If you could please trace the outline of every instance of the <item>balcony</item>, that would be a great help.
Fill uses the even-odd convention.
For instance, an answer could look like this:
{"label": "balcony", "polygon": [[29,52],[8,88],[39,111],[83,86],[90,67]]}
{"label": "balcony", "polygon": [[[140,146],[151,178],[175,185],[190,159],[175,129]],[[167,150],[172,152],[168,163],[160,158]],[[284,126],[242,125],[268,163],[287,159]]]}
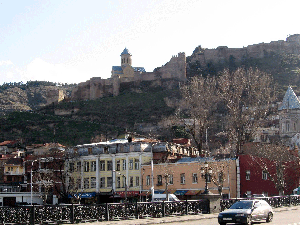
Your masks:
{"label": "balcony", "polygon": [[24,175],[23,170],[22,172],[18,171],[6,171],[5,170],[4,175],[11,175],[20,176]]}

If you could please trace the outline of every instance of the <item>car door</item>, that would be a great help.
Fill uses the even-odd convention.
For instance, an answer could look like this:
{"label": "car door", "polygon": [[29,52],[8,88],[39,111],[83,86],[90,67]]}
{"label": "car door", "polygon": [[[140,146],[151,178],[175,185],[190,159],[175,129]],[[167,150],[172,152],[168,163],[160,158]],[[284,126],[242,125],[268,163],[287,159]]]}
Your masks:
{"label": "car door", "polygon": [[252,214],[252,219],[256,221],[261,220],[263,216],[263,214],[261,204],[259,201],[255,201],[253,205]]}

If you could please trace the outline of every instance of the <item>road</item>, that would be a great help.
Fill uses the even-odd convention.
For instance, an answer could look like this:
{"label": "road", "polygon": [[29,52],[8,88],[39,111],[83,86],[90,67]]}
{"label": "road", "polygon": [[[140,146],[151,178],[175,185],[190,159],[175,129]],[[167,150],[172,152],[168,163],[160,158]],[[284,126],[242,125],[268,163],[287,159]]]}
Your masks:
{"label": "road", "polygon": [[[257,224],[276,225],[300,225],[300,208],[295,210],[290,210],[275,212],[273,221],[269,223],[264,222],[260,223],[253,223],[253,225]],[[217,218],[211,218],[209,219],[204,219],[192,221],[176,222],[168,223],[164,223],[164,225],[197,225],[201,224],[202,225],[218,225],[218,223]],[[230,224],[231,223],[227,224],[230,225]]]}

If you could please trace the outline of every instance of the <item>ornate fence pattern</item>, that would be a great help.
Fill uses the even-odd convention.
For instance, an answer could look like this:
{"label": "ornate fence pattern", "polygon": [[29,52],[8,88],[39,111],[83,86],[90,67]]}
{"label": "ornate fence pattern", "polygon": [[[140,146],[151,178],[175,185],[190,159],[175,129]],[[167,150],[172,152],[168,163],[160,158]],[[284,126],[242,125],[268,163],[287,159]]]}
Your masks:
{"label": "ornate fence pattern", "polygon": [[[260,197],[256,199],[261,199],[266,201],[274,208],[285,206],[298,205],[300,205],[300,195],[291,195],[287,196],[282,196],[264,197]],[[221,200],[220,205],[221,203],[221,211],[230,208],[231,205],[237,201],[241,200],[254,199],[252,198],[239,198],[235,199],[225,199]]]}
{"label": "ornate fence pattern", "polygon": [[7,207],[0,207],[0,224],[16,224],[20,225],[24,224],[53,224],[74,223],[98,221],[119,220],[135,219],[139,218],[160,217],[175,215],[197,214],[202,213],[207,213],[209,210],[209,202],[206,200],[187,200],[189,201],[169,202],[149,202],[127,203],[110,203],[95,205],[43,205]]}

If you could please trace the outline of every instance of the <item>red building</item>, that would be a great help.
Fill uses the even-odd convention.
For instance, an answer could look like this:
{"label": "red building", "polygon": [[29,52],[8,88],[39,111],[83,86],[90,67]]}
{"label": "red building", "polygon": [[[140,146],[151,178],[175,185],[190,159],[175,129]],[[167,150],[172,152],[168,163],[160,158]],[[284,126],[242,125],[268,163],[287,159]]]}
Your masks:
{"label": "red building", "polygon": [[[274,176],[276,173],[275,163],[267,159],[264,159],[264,164],[268,165],[268,171],[263,170],[262,166],[258,164],[261,159],[259,160],[252,156],[244,154],[246,155],[239,155],[239,166],[236,170],[240,172],[240,182],[237,182],[240,187],[240,193],[241,197],[245,197],[245,195],[250,196],[254,194],[264,194],[267,196],[274,196],[279,195],[279,191],[277,190],[275,185],[276,179]],[[293,190],[299,186],[299,165],[295,164],[295,162],[285,162],[285,171],[283,175],[285,182],[284,194],[292,194]]]}

